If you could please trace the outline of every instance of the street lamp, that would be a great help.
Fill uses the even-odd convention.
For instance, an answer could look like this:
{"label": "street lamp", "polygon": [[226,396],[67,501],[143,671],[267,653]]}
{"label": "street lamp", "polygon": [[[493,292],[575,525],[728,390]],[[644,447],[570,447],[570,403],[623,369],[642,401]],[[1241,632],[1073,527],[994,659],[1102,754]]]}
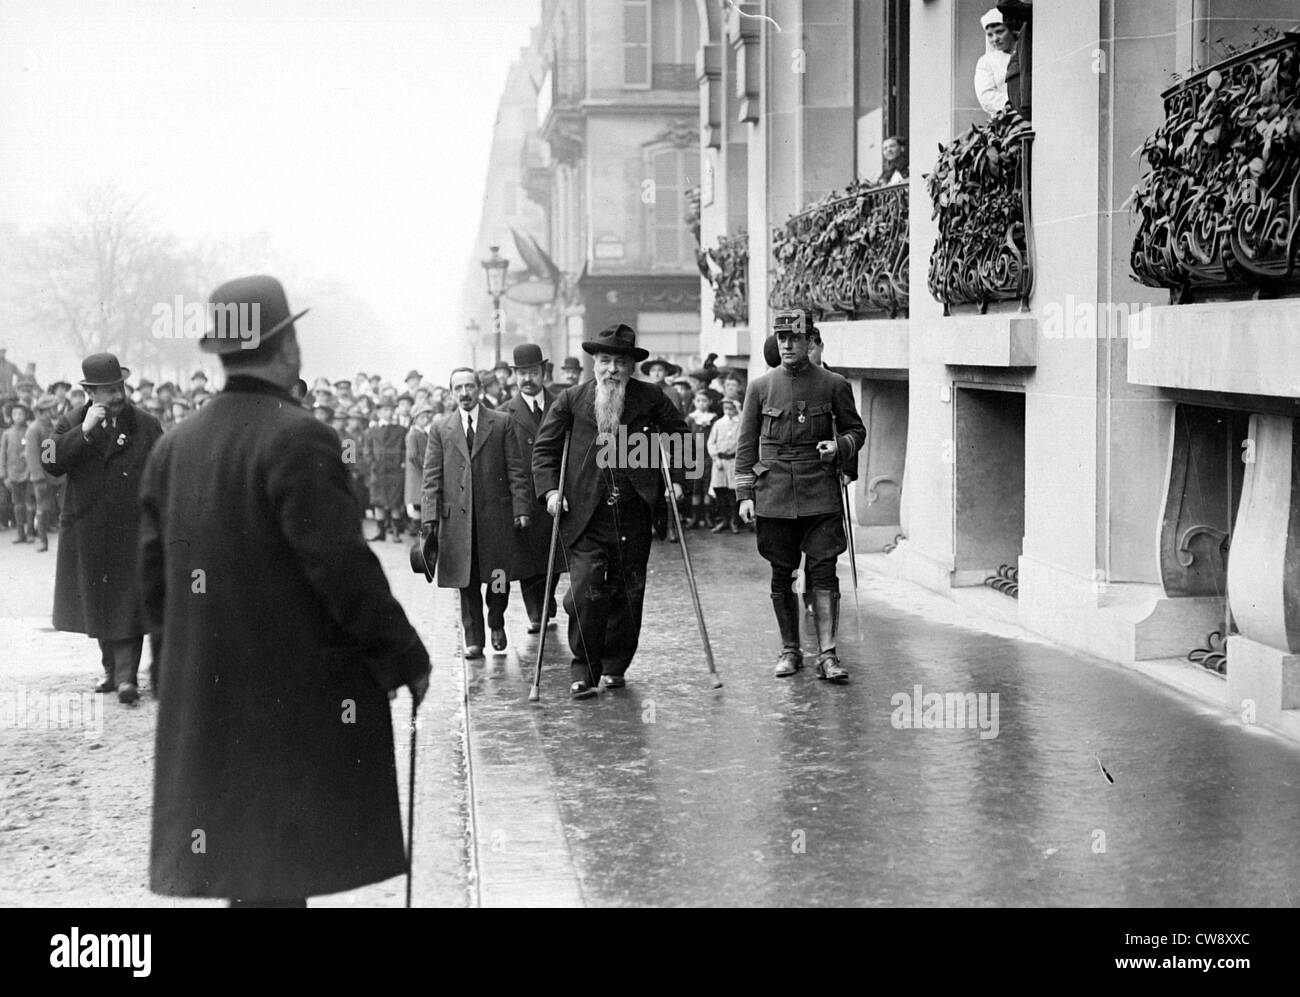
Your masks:
{"label": "street lamp", "polygon": [[501,345],[504,322],[504,318],[501,307],[501,297],[505,290],[506,274],[510,262],[499,254],[499,246],[489,246],[491,256],[481,261],[486,275],[488,293],[493,300],[493,319],[495,339],[495,363],[501,362]]}

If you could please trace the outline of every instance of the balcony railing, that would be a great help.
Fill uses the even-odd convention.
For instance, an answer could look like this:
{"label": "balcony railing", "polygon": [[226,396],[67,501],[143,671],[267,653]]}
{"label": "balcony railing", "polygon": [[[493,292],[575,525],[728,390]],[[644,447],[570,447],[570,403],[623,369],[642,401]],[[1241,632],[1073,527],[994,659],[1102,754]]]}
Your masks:
{"label": "balcony railing", "polygon": [[734,236],[720,236],[716,248],[697,251],[697,262],[701,273],[713,289],[713,317],[725,326],[745,325],[748,321],[747,286],[748,264],[748,235],[742,231]]}
{"label": "balcony railing", "polygon": [[978,124],[941,149],[934,173],[925,176],[939,230],[930,261],[928,284],[931,295],[943,304],[946,315],[954,305],[974,304],[983,312],[993,301],[1018,300],[1026,307],[1033,286],[1034,260],[1030,197],[1030,150],[1033,134],[1030,124],[1014,112],[1002,113],[985,124]]}
{"label": "balcony railing", "polygon": [[1188,302],[1196,291],[1223,296],[1295,294],[1300,288],[1296,264],[1300,243],[1300,32],[1293,31],[1197,73],[1164,93],[1165,121],[1141,149],[1151,169],[1134,188],[1131,202],[1140,222],[1131,253],[1131,272],[1141,284],[1170,289],[1172,303]]}
{"label": "balcony railing", "polygon": [[906,315],[908,304],[908,185],[905,181],[882,186],[851,185],[845,195],[823,201],[796,215],[772,233],[777,267],[768,303],[775,309],[800,308],[852,318],[886,315],[892,318]]}

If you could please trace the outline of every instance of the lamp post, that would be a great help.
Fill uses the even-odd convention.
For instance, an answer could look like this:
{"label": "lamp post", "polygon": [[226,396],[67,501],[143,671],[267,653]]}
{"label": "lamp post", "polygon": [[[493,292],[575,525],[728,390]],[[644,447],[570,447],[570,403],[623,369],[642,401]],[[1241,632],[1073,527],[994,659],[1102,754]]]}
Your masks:
{"label": "lamp post", "polygon": [[470,319],[467,323],[465,328],[468,335],[472,353],[472,363],[476,371],[478,370],[477,357],[477,352],[479,340],[480,326],[476,319]]}
{"label": "lamp post", "polygon": [[481,261],[486,275],[488,293],[493,300],[493,319],[495,343],[495,363],[501,362],[501,345],[504,321],[501,305],[501,298],[505,288],[506,277],[509,261],[499,255],[499,246],[489,246],[491,256]]}

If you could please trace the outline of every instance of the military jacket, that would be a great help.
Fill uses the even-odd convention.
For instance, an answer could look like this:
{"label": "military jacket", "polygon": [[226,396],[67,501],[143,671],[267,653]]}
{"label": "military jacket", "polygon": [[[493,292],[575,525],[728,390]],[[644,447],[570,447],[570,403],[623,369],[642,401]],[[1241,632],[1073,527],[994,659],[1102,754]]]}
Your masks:
{"label": "military jacket", "polygon": [[[865,439],[865,428],[855,405],[851,386],[845,378],[810,363],[793,372],[783,365],[755,379],[747,390],[741,419],[736,464],[736,488],[738,500],[754,499],[756,516],[790,518],[838,512],[842,507],[838,473],[843,470],[855,477],[857,455]],[[817,452],[817,442],[834,439],[838,447],[838,460],[823,463]]]}

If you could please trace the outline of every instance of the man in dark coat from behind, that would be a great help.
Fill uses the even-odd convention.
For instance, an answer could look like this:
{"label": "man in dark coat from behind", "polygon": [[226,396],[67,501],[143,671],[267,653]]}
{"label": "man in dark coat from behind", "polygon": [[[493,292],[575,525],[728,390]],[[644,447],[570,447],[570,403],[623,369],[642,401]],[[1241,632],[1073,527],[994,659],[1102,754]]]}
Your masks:
{"label": "man in dark coat from behind", "polygon": [[[142,474],[151,451],[164,432],[159,421],[129,401],[124,384],[128,372],[113,354],[95,354],[83,360],[83,385],[90,395],[87,403],[65,413],[54,427],[52,461],[45,461],[46,469],[55,476],[67,476],[68,486],[60,524],[53,621],[56,630],[86,634],[99,642],[105,678],[95,691],[116,691],[121,702],[132,703],[138,699],[138,672],[146,629],[142,615],[136,563],[139,534],[139,499]],[[158,663],[151,665],[156,684]]]}
{"label": "man in dark coat from behind", "polygon": [[362,535],[337,435],[294,401],[288,390],[299,375],[300,357],[293,321],[282,287],[270,277],[245,277],[216,289],[213,303],[258,303],[263,330],[254,349],[210,331],[200,346],[220,355],[228,376],[223,392],[161,440],[146,470],[143,489],[140,561],[147,618],[162,630],[162,676],[158,714],[150,876],[152,890],[168,896],[230,897],[232,906],[304,906],[306,896],[338,892],[399,875],[406,870],[388,693],[407,684],[417,706],[428,686],[429,658]]}
{"label": "man in dark coat from behind", "polygon": [[[529,476],[530,496],[536,494],[531,471],[533,448],[538,430],[556,395],[543,386],[545,363],[541,350],[536,344],[522,344],[514,348],[513,367],[518,393],[500,410],[510,416],[512,429]],[[536,633],[556,615],[555,591],[560,573],[557,569],[547,585],[546,575],[552,522],[548,517],[533,516],[527,529],[522,531],[517,569],[520,577],[520,587],[529,621],[528,633]],[[557,560],[557,568],[563,565]]]}

